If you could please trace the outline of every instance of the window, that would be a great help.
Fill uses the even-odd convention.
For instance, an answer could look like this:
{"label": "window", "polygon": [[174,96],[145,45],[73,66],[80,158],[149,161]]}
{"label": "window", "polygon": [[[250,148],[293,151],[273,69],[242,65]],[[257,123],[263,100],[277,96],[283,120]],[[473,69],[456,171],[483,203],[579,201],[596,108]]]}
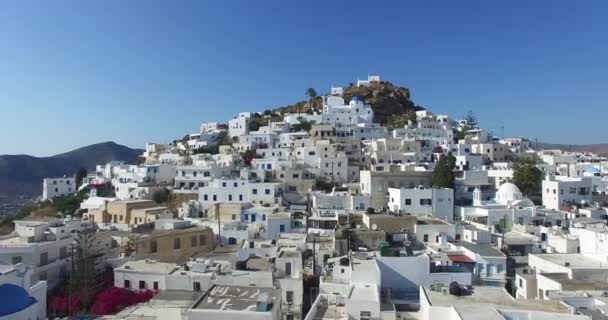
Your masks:
{"label": "window", "polygon": [[411,199],[405,199],[405,205],[409,206],[410,204],[411,206],[411,201],[412,203]]}
{"label": "window", "polygon": [[257,189],[252,189],[252,193],[253,195],[257,195]]}
{"label": "window", "polygon": [[428,242],[429,236],[428,234],[424,234],[423,237],[423,242]]}
{"label": "window", "polygon": [[496,267],[496,272],[498,273],[502,273],[503,271],[503,266],[501,264],[497,264]]}
{"label": "window", "polygon": [[243,196],[241,193],[239,196],[239,201],[243,201]]}
{"label": "window", "polygon": [[131,285],[130,284],[130,280],[124,280],[124,288],[130,289]]}
{"label": "window", "polygon": [[291,262],[286,262],[285,265],[285,275],[287,276],[291,276],[292,272],[292,267]]}
{"label": "window", "polygon": [[432,199],[420,199],[420,205],[424,206],[428,206],[432,205]]}
{"label": "window", "polygon": [[227,186],[226,182],[222,182],[222,187],[226,187]]}
{"label": "window", "polygon": [[200,235],[199,238],[199,245],[201,246],[205,246],[206,244],[206,236],[204,235]]}
{"label": "window", "polygon": [[17,264],[22,262],[22,257],[20,256],[13,256],[11,260],[12,264]]}
{"label": "window", "polygon": [[40,254],[40,266],[44,266],[44,265],[48,264],[48,253],[46,252]]}
{"label": "window", "polygon": [[157,281],[154,281],[153,284],[153,289],[155,290],[159,290],[159,285]]}
{"label": "window", "polygon": [[293,291],[287,291],[286,294],[286,302],[289,303],[293,303],[293,295],[294,295]]}
{"label": "window", "polygon": [[196,236],[192,236],[191,239],[191,247],[196,247],[197,245],[197,238]]}
{"label": "window", "polygon": [[228,201],[232,201],[232,195],[228,195]]}
{"label": "window", "polygon": [[217,195],[213,195],[213,201],[217,201]]}
{"label": "window", "polygon": [[174,249],[180,249],[181,245],[181,243],[180,238],[175,238],[174,241]]}
{"label": "window", "polygon": [[265,189],[265,194],[268,195],[270,194],[270,189]]}
{"label": "window", "polygon": [[360,320],[371,320],[371,312],[369,311],[360,311]]}
{"label": "window", "polygon": [[197,292],[201,291],[201,286],[200,282],[193,282],[193,291]]}
{"label": "window", "polygon": [[262,218],[261,216],[262,221],[266,221],[266,214],[262,214]]}
{"label": "window", "polygon": [[146,285],[145,281],[141,281],[140,279],[139,284],[139,289],[142,290],[146,289]]}
{"label": "window", "polygon": [[286,225],[282,224],[280,226],[280,232],[285,232],[285,226]]}

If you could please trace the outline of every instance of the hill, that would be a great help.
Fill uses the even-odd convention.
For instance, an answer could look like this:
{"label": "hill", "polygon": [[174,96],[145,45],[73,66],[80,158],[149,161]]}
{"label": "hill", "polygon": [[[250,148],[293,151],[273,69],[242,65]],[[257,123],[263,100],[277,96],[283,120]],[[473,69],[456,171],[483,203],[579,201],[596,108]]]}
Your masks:
{"label": "hill", "polygon": [[608,143],[598,144],[575,145],[559,144],[543,143],[539,143],[539,148],[544,149],[556,149],[564,151],[579,152],[589,152],[598,154],[603,155],[608,155]]}
{"label": "hill", "polygon": [[27,155],[0,155],[0,194],[8,194],[12,195],[23,194],[39,195],[41,192],[41,183],[43,178],[48,177],[68,175],[73,175],[81,166],[89,170],[93,170],[96,164],[101,164],[109,161],[116,160],[124,161],[128,163],[135,163],[143,151],[131,148],[111,142],[105,142],[91,145],[68,152],[48,157],[35,157]]}
{"label": "hill", "polygon": [[[370,105],[374,111],[375,115],[375,121],[385,125],[390,123],[392,117],[400,115],[405,115],[414,111],[423,110],[424,108],[415,104],[411,99],[410,90],[407,88],[398,86],[386,81],[382,81],[377,83],[372,83],[368,86],[357,87],[356,85],[352,84],[344,88],[344,98],[347,103],[355,96],[360,97],[365,103]],[[309,101],[304,100],[288,106],[275,109],[274,112],[308,112],[311,110],[320,111],[322,107],[322,99],[318,96],[313,102],[311,107]]]}

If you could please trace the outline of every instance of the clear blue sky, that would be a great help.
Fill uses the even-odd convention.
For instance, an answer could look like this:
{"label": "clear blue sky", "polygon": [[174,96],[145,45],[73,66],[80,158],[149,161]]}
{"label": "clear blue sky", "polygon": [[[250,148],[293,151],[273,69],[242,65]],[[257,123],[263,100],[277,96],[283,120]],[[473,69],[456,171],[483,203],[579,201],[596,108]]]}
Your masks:
{"label": "clear blue sky", "polygon": [[224,1],[54,1],[4,1],[0,5],[0,154],[51,155],[96,142],[111,140],[134,147],[143,147],[146,141],[166,142],[196,130],[202,121],[226,121],[240,111],[261,110],[302,100],[308,86],[324,93],[333,84],[347,84],[376,71],[385,79],[410,88],[415,102],[436,112],[459,117],[472,108],[482,126],[498,131],[504,125],[506,135],[523,135],[543,141],[574,144],[608,142],[608,2],[604,1],[360,1],[244,1],[240,2]]}

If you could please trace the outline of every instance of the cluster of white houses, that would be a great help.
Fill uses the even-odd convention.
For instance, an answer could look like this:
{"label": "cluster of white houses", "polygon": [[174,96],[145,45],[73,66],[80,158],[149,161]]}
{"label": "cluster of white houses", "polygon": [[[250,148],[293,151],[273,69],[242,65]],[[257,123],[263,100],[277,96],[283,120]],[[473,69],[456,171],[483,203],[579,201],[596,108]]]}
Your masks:
{"label": "cluster of white houses", "polygon": [[[56,286],[70,271],[71,251],[83,233],[94,235],[99,269],[114,268],[114,285],[132,290],[159,290],[150,302],[133,306],[106,319],[237,319],[245,317],[273,320],[420,319],[598,319],[608,317],[608,236],[607,221],[608,161],[598,155],[534,149],[529,140],[522,138],[497,139],[487,130],[470,126],[467,122],[421,110],[406,126],[390,129],[374,122],[374,109],[357,96],[346,102],[343,88],[333,87],[318,112],[271,114],[241,112],[227,124],[203,123],[199,132],[172,144],[149,143],[143,155],[145,162],[135,165],[116,162],[101,164],[85,181],[92,194],[81,205],[79,217],[38,221],[15,221],[16,232],[0,240],[0,297],[5,283],[17,282],[3,274],[16,274],[27,279],[18,283],[22,295],[44,301],[39,291]],[[534,204],[513,182],[513,161],[523,157],[537,157],[543,186]],[[440,156],[450,152],[455,158],[454,188],[433,187],[434,170]],[[44,197],[50,199],[77,191],[73,178],[44,180]],[[168,189],[174,201],[160,205],[151,200]],[[358,81],[357,86],[373,86],[382,82],[376,74]],[[44,308],[33,303],[13,312],[43,313]],[[111,199],[97,196],[96,190],[109,187],[113,195]],[[210,147],[219,144],[214,153],[202,153]]]}

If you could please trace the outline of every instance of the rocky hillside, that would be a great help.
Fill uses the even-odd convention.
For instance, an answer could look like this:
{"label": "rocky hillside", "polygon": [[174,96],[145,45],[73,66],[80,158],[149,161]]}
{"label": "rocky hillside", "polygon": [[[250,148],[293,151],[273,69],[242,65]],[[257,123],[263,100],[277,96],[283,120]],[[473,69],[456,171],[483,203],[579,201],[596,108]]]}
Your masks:
{"label": "rocky hillside", "polygon": [[[385,125],[390,123],[391,117],[399,115],[404,115],[411,112],[424,109],[414,103],[411,99],[409,88],[400,87],[386,81],[377,83],[373,83],[368,87],[358,87],[352,84],[344,88],[344,97],[346,102],[350,101],[354,96],[358,96],[367,104],[371,105],[375,113],[375,121]],[[274,112],[309,112],[311,106],[309,102],[305,100],[289,106],[275,109]],[[322,107],[322,99],[319,97],[312,102],[312,110],[320,110]]]}

